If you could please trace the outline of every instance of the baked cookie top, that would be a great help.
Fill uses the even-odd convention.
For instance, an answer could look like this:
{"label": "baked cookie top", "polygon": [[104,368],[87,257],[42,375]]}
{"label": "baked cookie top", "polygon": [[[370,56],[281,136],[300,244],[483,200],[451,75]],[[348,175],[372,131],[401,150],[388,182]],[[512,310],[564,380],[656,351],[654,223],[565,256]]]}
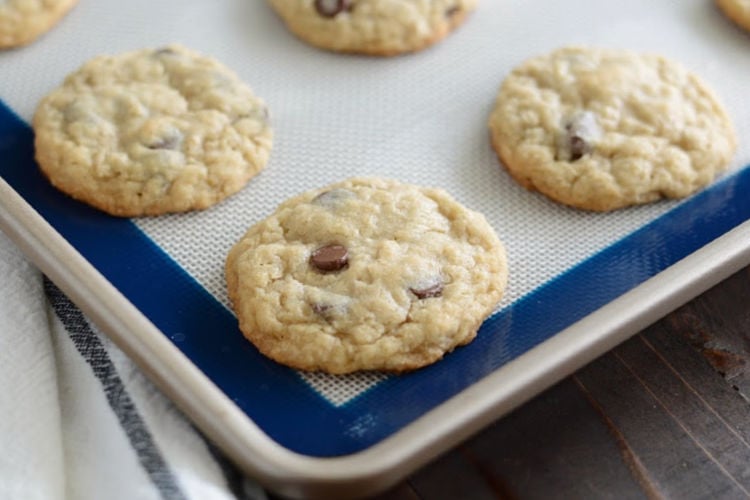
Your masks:
{"label": "baked cookie top", "polygon": [[472,340],[484,318],[496,308],[506,286],[507,270],[504,248],[483,216],[460,205],[443,190],[423,188],[379,178],[355,178],[296,196],[280,205],[274,214],[253,226],[230,251],[225,265],[228,292],[244,335],[264,354],[277,361],[299,369],[341,373],[363,370],[405,371],[415,369],[441,359],[445,353]]}
{"label": "baked cookie top", "polygon": [[525,187],[538,191],[559,202],[583,209],[602,211],[669,198],[685,197],[711,182],[718,173],[726,169],[736,148],[735,132],[727,114],[712,91],[696,76],[681,65],[656,55],[644,55],[625,50],[570,47],[528,60],[512,71],[502,84],[489,120],[492,143],[503,164],[514,178]]}
{"label": "baked cookie top", "polygon": [[287,26],[289,30],[301,39],[315,46],[334,51],[386,56],[419,50],[440,40],[463,21],[467,14],[475,8],[477,0],[268,0]]}
{"label": "baked cookie top", "polygon": [[0,0],[0,49],[20,46],[31,42],[39,36],[47,31],[53,26],[76,4],[78,0]]}
{"label": "baked cookie top", "polygon": [[716,0],[716,3],[724,13],[738,25],[747,30],[750,30],[750,0]]}
{"label": "baked cookie top", "polygon": [[273,140],[266,106],[234,72],[215,60],[177,45],[159,49],[148,49],[95,58],[67,77],[63,84],[40,102],[33,120],[37,161],[53,185],[72,196],[111,214],[121,216],[142,216],[207,208],[239,190],[267,163]]}

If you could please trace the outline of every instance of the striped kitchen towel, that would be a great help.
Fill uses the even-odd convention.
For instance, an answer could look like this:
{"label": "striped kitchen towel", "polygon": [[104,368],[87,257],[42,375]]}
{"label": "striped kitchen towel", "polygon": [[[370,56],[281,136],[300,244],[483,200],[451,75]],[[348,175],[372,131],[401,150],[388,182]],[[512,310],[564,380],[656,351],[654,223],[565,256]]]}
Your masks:
{"label": "striped kitchen towel", "polygon": [[226,460],[144,376],[121,351],[99,332],[67,297],[27,261],[4,234],[0,231],[0,451],[0,499],[76,499],[262,499],[267,497],[258,485],[245,477]]}

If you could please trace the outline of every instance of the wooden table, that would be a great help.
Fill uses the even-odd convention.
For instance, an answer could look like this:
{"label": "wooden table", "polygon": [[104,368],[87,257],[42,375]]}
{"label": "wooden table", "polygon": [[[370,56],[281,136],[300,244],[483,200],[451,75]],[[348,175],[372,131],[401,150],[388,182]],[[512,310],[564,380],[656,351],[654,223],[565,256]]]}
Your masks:
{"label": "wooden table", "polygon": [[582,499],[617,498],[733,499],[750,497],[750,298],[750,265],[590,364],[418,472],[377,500],[448,499]]}

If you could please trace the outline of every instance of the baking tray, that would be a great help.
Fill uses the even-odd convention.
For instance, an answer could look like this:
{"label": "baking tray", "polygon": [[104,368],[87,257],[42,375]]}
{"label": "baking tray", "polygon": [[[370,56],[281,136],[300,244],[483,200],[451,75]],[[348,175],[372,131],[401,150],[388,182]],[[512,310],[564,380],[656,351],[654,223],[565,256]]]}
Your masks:
{"label": "baking tray", "polygon": [[[750,149],[750,105],[743,94],[750,85],[750,38],[732,25],[708,1],[580,1],[573,6],[551,1],[484,1],[463,27],[432,49],[413,55],[384,59],[331,54],[308,47],[290,35],[264,3],[240,1],[82,1],[56,29],[29,47],[0,54],[0,227],[108,335],[247,473],[280,494],[297,497],[363,496],[384,489],[650,323],[750,262]],[[353,175],[379,175],[447,189],[465,204],[486,214],[508,248],[511,276],[507,295],[471,345],[458,349],[433,366],[405,375],[363,374],[339,377],[298,373],[265,359],[241,336],[226,297],[222,271],[226,250],[246,229],[290,195]],[[731,110],[741,144],[730,171],[709,188],[689,198],[597,215],[565,208],[518,187],[500,167],[489,145],[486,121],[502,77],[523,59],[567,44],[591,44],[658,52],[683,62],[710,83]],[[276,138],[269,166],[238,195],[204,212],[140,219],[112,218],[55,192],[39,173],[33,159],[33,134],[28,124],[38,100],[88,57],[178,42],[215,57],[236,70],[270,106]]]}

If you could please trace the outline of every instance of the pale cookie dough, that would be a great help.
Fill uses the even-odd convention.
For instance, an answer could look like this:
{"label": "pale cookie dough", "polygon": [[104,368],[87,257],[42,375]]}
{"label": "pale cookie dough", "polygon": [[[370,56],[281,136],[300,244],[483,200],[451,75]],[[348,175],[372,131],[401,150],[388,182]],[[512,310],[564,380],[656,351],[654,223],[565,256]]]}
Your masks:
{"label": "pale cookie dough", "polygon": [[0,49],[22,46],[31,42],[41,35],[49,30],[76,4],[78,0],[0,0]]}
{"label": "pale cookie dough", "polygon": [[683,198],[711,182],[717,174],[726,169],[736,148],[735,132],[727,114],[712,91],[697,77],[679,64],[655,55],[644,55],[622,50],[570,47],[530,59],[515,69],[503,82],[489,120],[492,143],[504,166],[519,183],[529,189],[536,190],[561,203],[584,209],[605,211],[664,198]]}
{"label": "pale cookie dough", "polygon": [[296,196],[280,205],[274,214],[252,227],[230,251],[225,265],[228,291],[243,333],[264,354],[281,363],[304,370],[346,373],[361,370],[405,371],[415,369],[442,359],[444,354],[471,341],[483,320],[496,308],[506,286],[507,270],[504,248],[483,216],[462,206],[442,190],[417,187],[379,178],[355,178]]}
{"label": "pale cookie dough", "polygon": [[750,30],[750,0],[716,0],[716,3],[723,12],[738,25],[747,30]]}
{"label": "pale cookie dough", "polygon": [[94,58],[64,80],[64,84],[41,101],[34,116],[36,158],[42,170],[56,187],[77,199],[116,216],[139,216],[204,209],[239,191],[267,162],[273,144],[266,106],[237,75],[221,63],[175,44],[158,50],[150,49]]}
{"label": "pale cookie dough", "polygon": [[440,40],[461,23],[469,13],[475,9],[477,0],[269,0],[270,4],[283,20],[289,30],[301,39],[317,47],[334,51],[386,56],[420,50]]}

